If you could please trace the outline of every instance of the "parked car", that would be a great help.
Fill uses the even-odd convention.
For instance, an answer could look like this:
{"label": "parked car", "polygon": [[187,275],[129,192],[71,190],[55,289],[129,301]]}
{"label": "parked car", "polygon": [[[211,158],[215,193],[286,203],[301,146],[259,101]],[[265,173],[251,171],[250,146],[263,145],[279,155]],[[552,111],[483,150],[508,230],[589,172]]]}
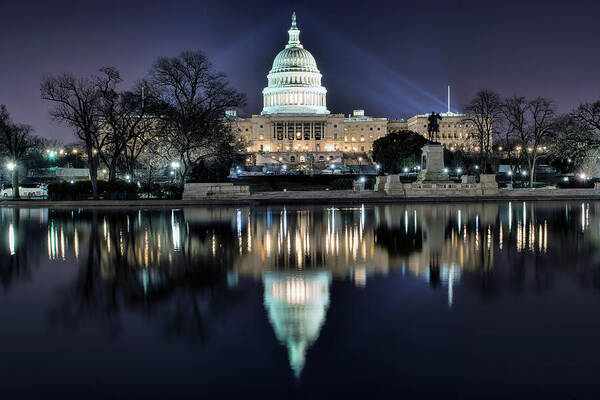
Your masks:
{"label": "parked car", "polygon": [[[33,198],[34,197],[46,197],[48,194],[47,186],[43,184],[39,184],[35,183],[31,184],[24,183],[19,186],[19,193],[21,197]],[[13,188],[11,184],[4,184],[0,193],[0,197],[5,198],[13,196]]]}

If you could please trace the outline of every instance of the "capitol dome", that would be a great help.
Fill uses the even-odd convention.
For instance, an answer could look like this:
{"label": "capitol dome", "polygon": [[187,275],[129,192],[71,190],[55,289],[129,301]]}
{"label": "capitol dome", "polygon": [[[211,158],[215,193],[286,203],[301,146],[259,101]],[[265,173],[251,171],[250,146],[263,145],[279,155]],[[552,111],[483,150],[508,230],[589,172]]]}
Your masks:
{"label": "capitol dome", "polygon": [[295,13],[293,13],[291,26],[288,31],[289,39],[287,46],[275,57],[271,70],[268,75],[268,85],[263,91],[264,106],[262,114],[277,114],[281,113],[294,114],[329,114],[326,105],[326,89],[321,86],[321,75],[317,67],[315,59],[309,51],[304,48],[299,39],[300,31],[297,26]]}

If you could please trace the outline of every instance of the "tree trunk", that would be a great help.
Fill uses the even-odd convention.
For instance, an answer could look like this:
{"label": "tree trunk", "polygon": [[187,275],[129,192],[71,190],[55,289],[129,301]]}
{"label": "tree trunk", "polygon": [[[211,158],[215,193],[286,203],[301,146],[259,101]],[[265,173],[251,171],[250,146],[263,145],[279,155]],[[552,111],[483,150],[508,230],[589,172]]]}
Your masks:
{"label": "tree trunk", "polygon": [[535,169],[537,156],[534,154],[532,158],[532,161],[530,169],[530,187],[533,187],[533,184],[535,180]]}
{"label": "tree trunk", "polygon": [[90,174],[90,178],[92,190],[92,196],[95,201],[99,198],[98,193],[97,165],[97,159],[93,153],[93,149],[88,145],[86,150],[88,155],[88,165]]}
{"label": "tree trunk", "polygon": [[530,188],[533,187],[534,175],[534,170],[533,172],[534,164],[534,160],[531,156],[531,158],[528,158],[529,176],[529,186]]}
{"label": "tree trunk", "polygon": [[20,198],[19,185],[19,178],[18,167],[15,166],[14,170],[12,172],[12,177],[13,197],[14,199],[18,199]]}
{"label": "tree trunk", "polygon": [[108,181],[111,182],[111,183],[116,181],[116,162],[112,160],[109,166],[108,165],[109,173]]}

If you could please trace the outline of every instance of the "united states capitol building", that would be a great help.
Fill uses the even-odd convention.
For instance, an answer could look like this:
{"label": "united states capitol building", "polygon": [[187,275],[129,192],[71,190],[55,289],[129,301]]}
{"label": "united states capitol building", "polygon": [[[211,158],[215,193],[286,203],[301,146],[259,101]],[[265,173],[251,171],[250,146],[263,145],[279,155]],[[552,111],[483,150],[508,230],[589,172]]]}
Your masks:
{"label": "united states capitol building", "polygon": [[[350,115],[330,113],[326,101],[327,89],[321,85],[322,75],[313,56],[300,42],[300,33],[294,12],[288,33],[289,38],[285,48],[278,53],[267,76],[268,86],[263,89],[263,109],[260,115],[253,115],[249,118],[241,118],[232,110],[227,115],[237,133],[247,144],[246,164],[251,165],[261,165],[278,164],[300,169],[325,163],[342,163],[348,165],[371,163],[371,154],[374,141],[394,131],[411,130],[427,136],[427,114],[417,115],[405,120],[397,120],[367,116],[363,110],[357,109]],[[464,122],[464,115],[450,112],[448,107],[448,112],[442,114],[438,141],[448,149],[469,151],[476,150],[468,134],[469,124]]]}

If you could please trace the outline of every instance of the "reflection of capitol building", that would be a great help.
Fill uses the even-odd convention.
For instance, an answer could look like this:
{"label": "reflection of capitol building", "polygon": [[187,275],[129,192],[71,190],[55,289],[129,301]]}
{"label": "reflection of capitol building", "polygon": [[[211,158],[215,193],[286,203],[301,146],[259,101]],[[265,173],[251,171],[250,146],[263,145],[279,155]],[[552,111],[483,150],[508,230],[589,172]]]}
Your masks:
{"label": "reflection of capitol building", "polygon": [[278,340],[287,347],[290,365],[296,377],[299,377],[305,364],[306,350],[317,340],[321,328],[325,320],[327,309],[329,305],[329,288],[331,277],[329,273],[324,271],[295,273],[291,272],[265,272],[263,276],[264,290],[264,301],[268,316]]}
{"label": "reflection of capitol building", "polygon": [[245,223],[245,228],[235,229],[239,234],[238,242],[240,253],[233,266],[233,270],[243,275],[251,275],[257,278],[266,270],[292,269],[299,270],[327,269],[333,276],[341,278],[349,276],[360,285],[364,284],[366,277],[366,270],[376,270],[380,273],[387,273],[389,262],[385,250],[376,246],[374,230],[366,225],[367,211],[366,206],[349,208],[308,209],[304,210],[281,208],[264,210],[264,212],[254,212],[244,218],[240,213],[239,224]]}
{"label": "reflection of capitol building", "polygon": [[[326,104],[326,89],[321,83],[322,76],[314,57],[301,43],[299,30],[294,12],[288,34],[288,42],[275,58],[267,77],[268,84],[263,91],[263,109],[260,115],[254,115],[250,118],[239,118],[234,110],[227,112],[232,127],[248,144],[248,164],[265,165],[276,165],[289,164],[303,168],[314,163],[341,162],[352,164],[366,163],[375,141],[391,132],[410,129],[423,135],[427,133],[427,115],[418,115],[406,120],[391,120],[366,116],[363,110],[355,110],[352,115],[330,114]],[[470,123],[463,123],[464,115],[453,113],[449,110],[443,116],[438,141],[451,150],[463,149],[469,151],[474,149],[469,133]]]}

